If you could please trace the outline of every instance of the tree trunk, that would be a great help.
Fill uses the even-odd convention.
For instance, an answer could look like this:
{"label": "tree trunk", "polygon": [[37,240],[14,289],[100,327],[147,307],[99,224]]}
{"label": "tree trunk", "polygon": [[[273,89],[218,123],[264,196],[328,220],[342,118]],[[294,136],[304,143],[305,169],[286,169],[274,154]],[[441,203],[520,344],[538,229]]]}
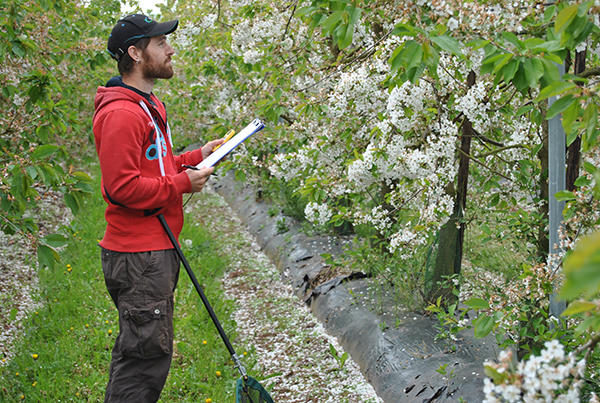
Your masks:
{"label": "tree trunk", "polygon": [[[566,189],[570,191],[576,190],[574,183],[579,175],[581,155],[581,138],[579,135],[573,142],[572,144],[567,147],[566,160],[567,167],[566,176]],[[586,62],[586,50],[576,53],[574,67],[574,73],[575,75],[579,74],[585,70]]]}
{"label": "tree trunk", "polygon": [[[466,206],[469,169],[471,140],[473,136],[472,123],[465,117],[461,126],[459,165],[457,176],[454,210],[450,218],[439,230],[437,250],[433,268],[427,273],[425,293],[429,301],[434,301],[441,296],[446,306],[457,300],[453,292],[453,283],[448,281],[449,277],[460,274],[462,259],[465,225],[463,218]],[[472,70],[467,77],[467,83],[468,89],[475,84],[475,74]]]}
{"label": "tree trunk", "polygon": [[543,217],[543,221],[539,226],[538,230],[537,249],[537,254],[538,258],[541,262],[545,262],[549,254],[549,242],[548,225],[549,203],[548,172],[549,167],[548,146],[548,121],[544,119],[542,123],[542,146],[537,155],[540,161],[541,168],[539,180],[539,195],[541,202],[539,210],[540,217]]}

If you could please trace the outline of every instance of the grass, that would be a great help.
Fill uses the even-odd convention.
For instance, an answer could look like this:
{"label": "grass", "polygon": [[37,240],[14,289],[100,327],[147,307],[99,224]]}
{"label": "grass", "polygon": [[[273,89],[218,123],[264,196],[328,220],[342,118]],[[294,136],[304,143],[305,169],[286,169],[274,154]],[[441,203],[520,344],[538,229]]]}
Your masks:
{"label": "grass", "polygon": [[[73,241],[61,254],[61,262],[56,268],[39,270],[39,309],[28,316],[22,337],[16,344],[16,357],[1,369],[0,401],[103,401],[111,350],[118,332],[118,316],[104,285],[97,240],[102,237],[105,225],[103,214],[105,205],[99,194],[94,194],[85,204],[84,213],[76,217],[70,226],[74,234]],[[208,397],[214,402],[232,401],[237,373],[233,367],[228,353],[182,266],[175,298],[175,343],[173,363],[161,400],[166,401],[204,402]],[[226,264],[225,258],[215,255],[214,241],[205,228],[191,225],[193,218],[188,217],[180,239],[191,239],[192,248],[184,248],[187,257],[233,344],[236,325],[230,318],[232,303],[224,299],[219,280]],[[92,174],[96,179],[96,189],[100,188],[98,167],[92,167]]]}

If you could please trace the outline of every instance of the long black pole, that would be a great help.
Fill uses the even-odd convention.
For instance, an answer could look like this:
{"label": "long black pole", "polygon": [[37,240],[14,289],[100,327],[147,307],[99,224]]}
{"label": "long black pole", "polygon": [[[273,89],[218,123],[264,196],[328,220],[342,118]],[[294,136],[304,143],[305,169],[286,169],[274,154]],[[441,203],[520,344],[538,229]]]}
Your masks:
{"label": "long black pole", "polygon": [[193,284],[201,299],[221,337],[225,345],[233,359],[241,374],[244,378],[246,375],[245,370],[239,361],[235,351],[228,338],[207,298],[204,293],[193,272],[179,245],[166,221],[166,220],[162,214],[158,214],[157,217],[162,225],[186,270]]}

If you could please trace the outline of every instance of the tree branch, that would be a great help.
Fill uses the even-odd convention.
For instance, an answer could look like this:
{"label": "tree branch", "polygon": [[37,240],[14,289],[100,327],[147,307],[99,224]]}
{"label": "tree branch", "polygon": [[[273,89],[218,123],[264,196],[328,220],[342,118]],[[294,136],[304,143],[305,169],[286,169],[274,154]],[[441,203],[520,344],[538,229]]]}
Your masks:
{"label": "tree branch", "polygon": [[283,41],[288,31],[290,23],[292,18],[295,13],[298,3],[299,0],[296,0],[294,3],[292,11],[287,21],[285,29],[283,34],[281,38],[281,41]]}
{"label": "tree branch", "polygon": [[600,75],[600,67],[594,67],[585,70],[577,75],[578,77],[585,78],[591,77]]}
{"label": "tree branch", "polygon": [[506,146],[478,155],[477,158],[484,158],[490,155],[496,154],[509,149],[518,148],[527,148],[524,146],[519,144],[515,144],[515,145]]}
{"label": "tree branch", "polygon": [[468,158],[487,169],[497,175],[500,176],[505,179],[512,183],[513,181],[512,179],[499,172],[488,166],[488,165],[469,154],[465,153],[462,149],[458,149],[459,152],[464,155]]}

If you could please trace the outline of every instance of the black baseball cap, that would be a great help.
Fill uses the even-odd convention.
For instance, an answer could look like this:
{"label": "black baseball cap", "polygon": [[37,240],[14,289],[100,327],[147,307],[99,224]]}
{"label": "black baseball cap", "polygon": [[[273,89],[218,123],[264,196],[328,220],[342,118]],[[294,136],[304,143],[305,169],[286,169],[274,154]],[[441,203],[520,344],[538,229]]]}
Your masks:
{"label": "black baseball cap", "polygon": [[166,22],[160,23],[153,20],[148,16],[141,14],[131,14],[119,20],[112,30],[108,40],[107,49],[112,58],[118,61],[127,51],[128,47],[132,45],[140,39],[145,38],[169,34],[175,31],[178,25],[178,20],[174,20]]}

